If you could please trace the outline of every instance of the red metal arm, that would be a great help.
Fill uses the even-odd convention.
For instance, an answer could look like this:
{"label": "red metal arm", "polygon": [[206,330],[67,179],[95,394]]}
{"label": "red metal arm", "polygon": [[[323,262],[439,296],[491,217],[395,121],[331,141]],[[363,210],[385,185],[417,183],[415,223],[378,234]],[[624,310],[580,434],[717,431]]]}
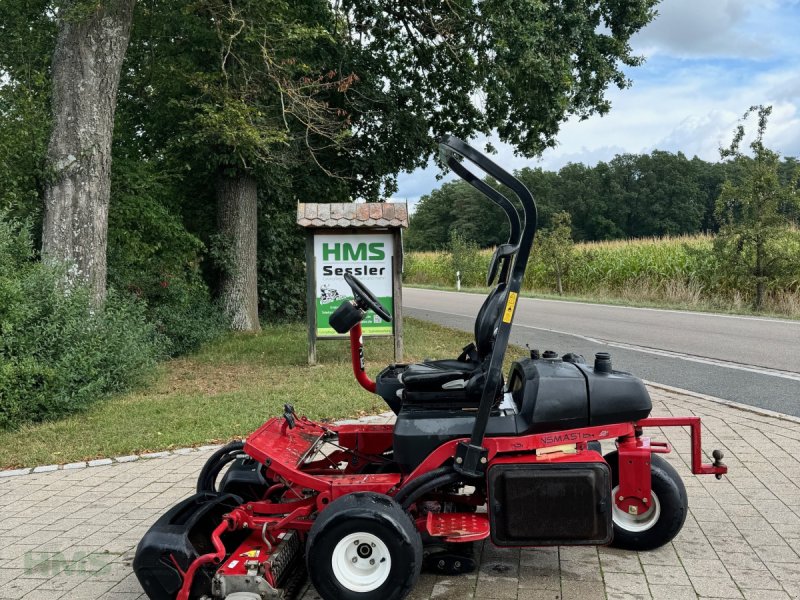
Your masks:
{"label": "red metal arm", "polygon": [[376,385],[374,381],[369,378],[365,371],[365,366],[363,346],[362,328],[360,322],[350,330],[351,353],[352,363],[354,374],[358,382],[363,388],[372,393],[376,393]]}
{"label": "red metal arm", "polygon": [[693,474],[712,474],[719,478],[728,471],[728,468],[717,459],[714,464],[703,464],[702,459],[701,426],[701,421],[700,417],[650,417],[636,422],[637,427],[657,427],[686,426],[690,427],[691,447],[692,456],[691,459],[691,466]]}
{"label": "red metal arm", "polygon": [[218,564],[224,560],[226,556],[226,550],[221,540],[221,535],[229,529],[230,525],[228,520],[224,519],[211,534],[211,540],[216,551],[199,557],[193,561],[185,573],[181,590],[177,596],[177,600],[189,600],[189,596],[196,571],[205,564],[212,563]]}

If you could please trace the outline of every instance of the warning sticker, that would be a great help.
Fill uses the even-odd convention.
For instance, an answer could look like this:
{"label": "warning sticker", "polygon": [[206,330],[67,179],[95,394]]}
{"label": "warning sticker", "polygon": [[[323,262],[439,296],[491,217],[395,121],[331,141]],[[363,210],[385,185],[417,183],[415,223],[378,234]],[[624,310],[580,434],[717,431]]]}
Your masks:
{"label": "warning sticker", "polygon": [[503,318],[503,322],[507,323],[511,322],[515,307],[518,295],[516,292],[509,292],[509,295],[504,314]]}

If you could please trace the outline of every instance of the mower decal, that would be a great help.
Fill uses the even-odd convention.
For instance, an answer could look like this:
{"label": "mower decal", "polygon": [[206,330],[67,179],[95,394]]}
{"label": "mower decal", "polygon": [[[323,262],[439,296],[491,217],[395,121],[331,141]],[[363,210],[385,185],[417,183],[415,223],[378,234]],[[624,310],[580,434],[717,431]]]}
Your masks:
{"label": "mower decal", "polygon": [[517,299],[518,295],[517,293],[512,291],[509,295],[504,314],[503,318],[503,322],[507,323],[511,323]]}

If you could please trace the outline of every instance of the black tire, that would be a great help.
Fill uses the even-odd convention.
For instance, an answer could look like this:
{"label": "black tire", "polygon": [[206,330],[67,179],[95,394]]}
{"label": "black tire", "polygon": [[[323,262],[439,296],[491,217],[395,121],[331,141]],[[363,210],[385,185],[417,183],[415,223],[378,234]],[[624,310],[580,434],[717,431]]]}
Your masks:
{"label": "black tire", "polygon": [[[651,457],[651,487],[654,498],[652,510],[660,509],[660,514],[648,523],[645,514],[637,518],[644,518],[644,524],[638,525],[647,528],[640,530],[633,530],[626,528],[625,517],[615,511],[613,519],[614,539],[611,546],[629,550],[643,551],[656,549],[670,542],[681,531],[688,512],[688,498],[681,477],[669,463],[655,453]],[[613,451],[604,457],[611,468],[612,490],[615,490],[619,483],[618,451]]]}
{"label": "black tire", "polygon": [[197,488],[197,493],[206,492],[217,492],[216,480],[224,466],[236,459],[237,456],[243,452],[244,443],[241,441],[234,441],[219,449],[207,460],[198,477]]}
{"label": "black tire", "polygon": [[[402,600],[411,592],[420,574],[423,558],[423,548],[421,538],[411,518],[395,500],[383,494],[360,492],[338,498],[321,512],[310,531],[306,546],[306,560],[312,583],[323,600]],[[389,563],[382,571],[380,565]]]}

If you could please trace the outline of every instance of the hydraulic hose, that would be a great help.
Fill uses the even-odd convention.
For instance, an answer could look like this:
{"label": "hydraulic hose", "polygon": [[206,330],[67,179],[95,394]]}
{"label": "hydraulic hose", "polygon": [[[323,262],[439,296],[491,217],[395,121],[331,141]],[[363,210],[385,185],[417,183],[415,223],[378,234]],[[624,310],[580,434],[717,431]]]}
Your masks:
{"label": "hydraulic hose", "polygon": [[434,479],[454,472],[452,467],[448,465],[423,474],[417,477],[398,491],[393,498],[402,505],[406,497],[418,487]]}
{"label": "hydraulic hose", "polygon": [[451,472],[431,480],[417,487],[410,493],[407,496],[402,503],[402,508],[407,509],[417,500],[429,492],[441,487],[459,482],[462,478],[461,474],[455,472]]}

